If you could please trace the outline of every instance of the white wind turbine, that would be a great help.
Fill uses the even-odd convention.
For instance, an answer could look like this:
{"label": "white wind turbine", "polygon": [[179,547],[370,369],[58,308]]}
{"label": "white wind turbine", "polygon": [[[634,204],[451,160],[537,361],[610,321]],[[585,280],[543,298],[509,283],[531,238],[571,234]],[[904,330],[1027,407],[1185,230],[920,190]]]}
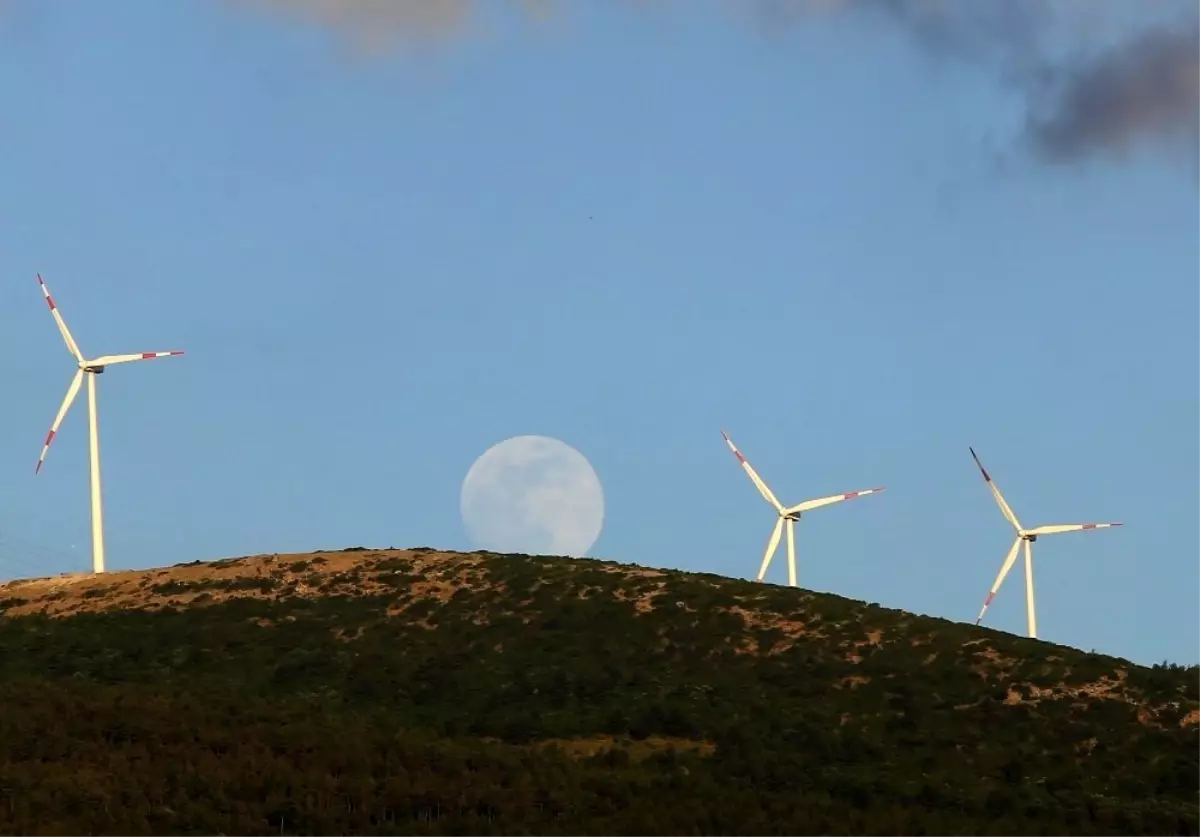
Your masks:
{"label": "white wind turbine", "polygon": [[54,438],[78,392],[85,373],[88,380],[89,431],[90,453],[90,486],[93,553],[93,572],[104,573],[105,567],[96,396],[96,375],[103,373],[110,365],[184,354],[182,351],[152,352],[133,354],[103,356],[90,360],[85,359],[67,327],[40,274],[37,278],[47,303],[68,349],[78,362],[78,368],[45,441],[35,469],[35,474],[39,472]]}
{"label": "white wind turbine", "polygon": [[975,624],[980,624],[987,609],[1014,563],[1022,543],[1024,543],[1024,560],[1028,632],[1030,638],[1037,638],[1032,559],[1032,545],[1039,536],[1068,532],[1116,527],[1123,526],[1120,522],[1045,525],[1030,529],[1024,529],[972,448],[968,448],[1004,516],[1016,530],[1017,536],[1010,549],[999,573],[987,596]]}
{"label": "white wind turbine", "polygon": [[850,499],[884,491],[883,487],[835,495],[806,501],[790,507],[784,507],[758,475],[747,460],[733,443],[725,431],[721,431],[723,438],[753,483],[762,495],[777,511],[778,517],[764,555],[761,567],[756,580],[762,582],[771,560],[778,546],[783,528],[786,522],[788,554],[788,566],[789,586],[797,587],[794,536],[794,526],[804,512]]}

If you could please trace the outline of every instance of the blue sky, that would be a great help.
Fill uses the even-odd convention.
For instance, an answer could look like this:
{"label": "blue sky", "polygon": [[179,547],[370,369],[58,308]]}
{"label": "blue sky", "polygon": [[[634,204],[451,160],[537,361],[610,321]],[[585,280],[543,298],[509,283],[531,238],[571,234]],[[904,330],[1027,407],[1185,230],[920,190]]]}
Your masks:
{"label": "blue sky", "polygon": [[[493,443],[517,434],[555,435],[583,452],[598,470],[607,498],[606,527],[591,554],[619,561],[753,577],[774,518],[722,443],[724,427],[784,503],[884,484],[888,492],[812,513],[797,528],[800,585],[955,620],[972,622],[1012,538],[966,451],[973,444],[1024,523],[1123,520],[1125,529],[1048,537],[1037,544],[1036,573],[1041,638],[1145,661],[1198,661],[1198,206],[1194,166],[1150,145],[1052,160],[1030,152],[1027,93],[999,67],[881,16],[843,12],[756,21],[721,4],[575,2],[539,22],[490,14],[487,25],[364,52],[342,29],[245,2],[131,0],[74,6],[12,0],[0,11],[1,183],[0,336],[8,362],[0,434],[0,575],[84,571],[90,564],[85,403],[73,408],[40,476],[32,474],[39,446],[74,370],[33,279],[41,271],[86,354],[184,348],[186,357],[110,370],[98,383],[109,566],[142,567],[236,555],[359,545],[471,548],[459,516],[459,486],[473,460]],[[1103,31],[1068,27],[1038,55],[1097,53],[1187,5],[1157,3],[1138,20],[1106,18]],[[988,625],[1023,634],[1024,605],[1018,566],[989,611]],[[778,557],[770,580],[787,578]]]}

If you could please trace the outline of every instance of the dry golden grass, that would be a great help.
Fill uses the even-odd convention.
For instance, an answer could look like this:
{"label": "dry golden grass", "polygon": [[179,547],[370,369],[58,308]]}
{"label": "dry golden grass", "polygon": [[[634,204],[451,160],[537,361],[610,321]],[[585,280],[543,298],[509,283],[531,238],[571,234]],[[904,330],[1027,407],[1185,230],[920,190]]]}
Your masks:
{"label": "dry golden grass", "polygon": [[[408,572],[425,577],[411,588],[414,598],[448,599],[460,587],[471,583],[471,571],[493,556],[483,553],[462,553],[399,549],[311,553],[269,554],[143,570],[116,571],[101,575],[69,574],[54,577],[13,581],[0,585],[0,601],[4,601],[5,615],[14,616],[36,613],[58,616],[118,609],[154,609],[182,605],[205,606],[236,598],[276,599],[289,587],[287,595],[309,597],[336,594],[375,595],[393,590],[357,570],[373,570],[384,561],[397,558],[405,564]],[[269,577],[279,583],[276,590],[239,589],[225,590],[211,588],[165,592],[154,588],[174,582],[183,584]]]}
{"label": "dry golden grass", "polygon": [[[332,552],[266,554],[142,570],[112,571],[99,576],[85,573],[13,581],[0,585],[3,614],[11,617],[38,613],[56,617],[111,610],[158,610],[166,607],[209,606],[236,598],[278,599],[282,596],[318,597],[328,595],[377,595],[395,592],[395,588],[371,578],[384,562],[420,578],[406,588],[406,596],[389,607],[388,614],[397,616],[422,600],[447,601],[462,587],[480,591],[495,587],[481,571],[486,561],[503,560],[503,556],[485,552],[467,553],[421,549],[381,549]],[[666,577],[666,571],[597,562],[594,568],[632,580]],[[664,586],[660,581],[649,590],[633,593],[617,587],[615,597],[632,601],[639,614],[653,610],[652,600]],[[273,580],[275,589],[219,589],[214,584],[256,579]],[[530,601],[515,603],[519,609]]]}

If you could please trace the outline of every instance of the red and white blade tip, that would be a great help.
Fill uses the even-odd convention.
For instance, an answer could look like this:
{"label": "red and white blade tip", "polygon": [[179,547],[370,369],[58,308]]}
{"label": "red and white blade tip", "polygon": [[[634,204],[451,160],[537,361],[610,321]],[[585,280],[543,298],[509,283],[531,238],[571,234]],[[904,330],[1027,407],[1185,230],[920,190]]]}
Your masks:
{"label": "red and white blade tip", "polygon": [[976,626],[980,625],[985,614],[988,608],[992,602],[997,592],[991,591],[987,596],[980,613],[975,622]]}
{"label": "red and white blade tip", "polygon": [[183,355],[185,351],[167,351],[165,352],[158,352],[142,353],[141,355],[142,359],[150,359],[162,357]]}
{"label": "red and white blade tip", "polygon": [[49,292],[47,287],[39,273],[37,277],[41,289],[50,309],[54,310],[56,307],[51,295]]}
{"label": "red and white blade tip", "polygon": [[739,462],[743,464],[748,464],[748,463],[745,457],[731,440],[723,429],[721,433],[725,441]]}
{"label": "red and white blade tip", "polygon": [[843,496],[844,499],[850,499],[884,491],[884,486],[875,488],[846,493]]}
{"label": "red and white blade tip", "polygon": [[44,442],[43,448],[35,467],[35,476],[39,473],[52,442],[56,435],[57,431],[51,428]]}

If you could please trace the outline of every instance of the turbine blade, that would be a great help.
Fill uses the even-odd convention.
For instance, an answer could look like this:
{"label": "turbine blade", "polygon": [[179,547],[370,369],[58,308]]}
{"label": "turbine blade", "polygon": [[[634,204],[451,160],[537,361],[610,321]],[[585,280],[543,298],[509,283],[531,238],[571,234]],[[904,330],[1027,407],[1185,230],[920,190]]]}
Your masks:
{"label": "turbine blade", "polygon": [[84,359],[74,339],[66,325],[47,287],[39,273],[37,279],[53,317],[68,348],[78,361],[82,362]]}
{"label": "turbine blade", "polygon": [[825,497],[806,501],[784,510],[788,514],[807,511],[846,500],[884,491],[883,487],[875,488]]}
{"label": "turbine blade", "polygon": [[780,512],[783,508],[781,504],[765,483],[757,474],[748,461],[737,448],[726,433],[722,429],[721,434],[729,447],[751,480],[765,499]]}
{"label": "turbine blade", "polygon": [[46,457],[51,444],[58,431],[61,424],[64,419],[80,388],[84,371],[80,368],[74,376],[45,441],[35,469],[35,475],[39,472]]}
{"label": "turbine blade", "polygon": [[165,351],[163,352],[148,352],[136,354],[127,354],[107,356],[103,356],[90,361],[85,362],[90,366],[105,366],[136,361],[153,359],[165,357],[183,355],[184,351]]}
{"label": "turbine blade", "polygon": [[1118,527],[1124,525],[1118,522],[1112,523],[1104,523],[1062,524],[1041,526],[1028,531],[1027,534],[1036,535],[1044,535],[1068,532],[1107,528]]}
{"label": "turbine blade", "polygon": [[1019,522],[1014,513],[1007,503],[996,485],[982,464],[972,448],[969,447],[969,450],[1003,514],[1010,523],[1017,531],[1021,531],[1021,527]]}
{"label": "turbine blade", "polygon": [[779,517],[777,520],[764,555],[760,570],[757,577],[757,581],[761,582],[764,577],[774,553],[778,546],[780,539],[785,518]]}
{"label": "turbine blade", "polygon": [[996,579],[990,590],[976,621],[976,625],[980,624],[987,609],[991,603],[999,589],[1003,581],[1013,565],[1016,559],[1022,539],[1019,536],[1014,542]]}

